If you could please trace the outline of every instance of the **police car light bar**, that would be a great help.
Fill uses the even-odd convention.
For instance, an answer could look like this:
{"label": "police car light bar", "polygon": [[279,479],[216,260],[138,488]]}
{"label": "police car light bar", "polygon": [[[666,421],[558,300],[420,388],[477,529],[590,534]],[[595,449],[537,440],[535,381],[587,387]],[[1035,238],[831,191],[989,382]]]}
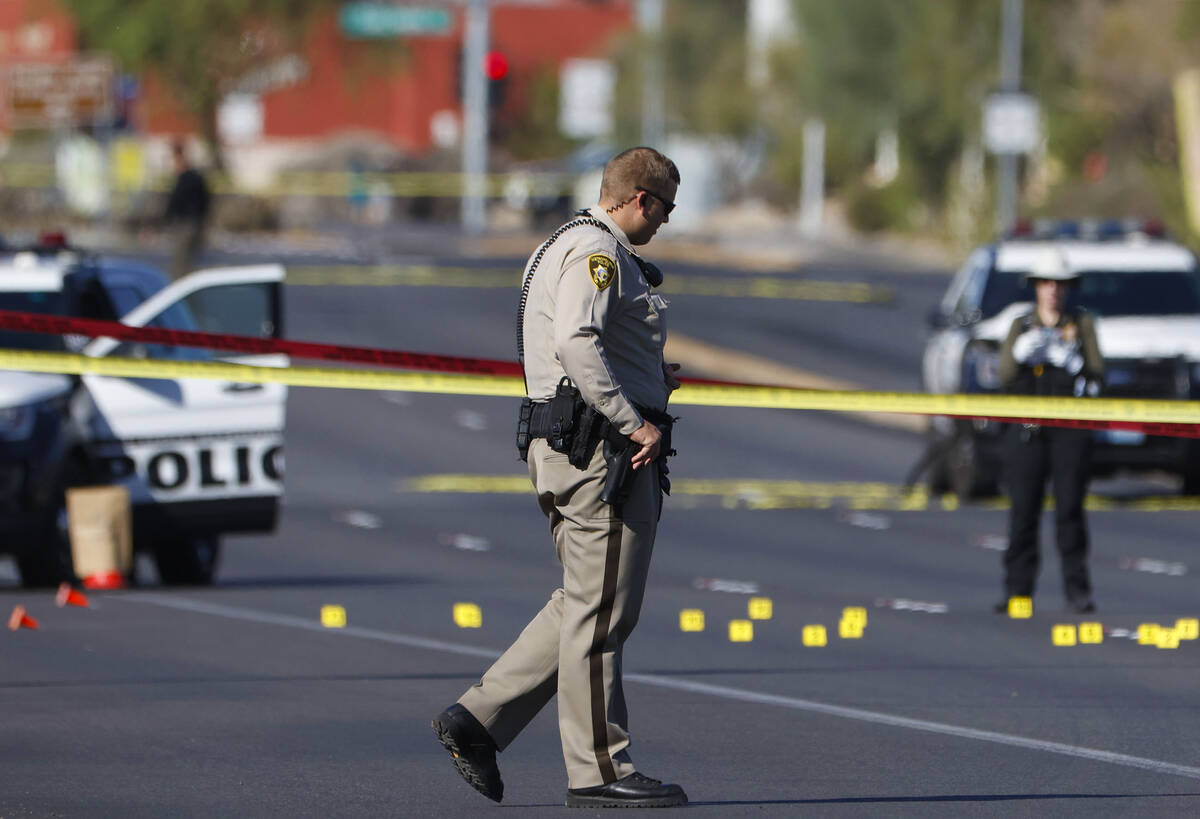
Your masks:
{"label": "police car light bar", "polygon": [[1005,240],[1025,239],[1030,240],[1081,239],[1093,241],[1115,240],[1135,237],[1166,238],[1164,223],[1157,219],[1145,220],[1130,219],[1120,220],[1099,220],[1091,219],[1078,221],[1068,220],[1039,219],[1034,221],[1017,220],[1008,232],[1001,237]]}

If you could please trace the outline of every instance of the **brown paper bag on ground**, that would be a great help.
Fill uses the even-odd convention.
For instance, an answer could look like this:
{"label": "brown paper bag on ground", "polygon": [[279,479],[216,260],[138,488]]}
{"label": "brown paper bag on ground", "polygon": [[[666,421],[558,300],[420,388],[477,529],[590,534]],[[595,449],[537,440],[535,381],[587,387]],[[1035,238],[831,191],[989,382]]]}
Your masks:
{"label": "brown paper bag on ground", "polygon": [[130,574],[133,565],[131,512],[128,489],[117,486],[71,488],[67,492],[67,509],[71,550],[76,575],[87,584],[88,578]]}

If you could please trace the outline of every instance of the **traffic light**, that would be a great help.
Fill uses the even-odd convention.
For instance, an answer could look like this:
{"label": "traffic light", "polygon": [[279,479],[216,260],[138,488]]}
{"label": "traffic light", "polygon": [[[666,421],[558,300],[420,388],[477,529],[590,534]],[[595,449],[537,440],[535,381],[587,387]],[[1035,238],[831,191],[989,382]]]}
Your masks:
{"label": "traffic light", "polygon": [[[487,98],[490,109],[497,109],[503,106],[508,79],[509,67],[508,59],[504,53],[496,50],[486,52],[479,68],[487,82]],[[464,99],[466,85],[463,73],[464,66],[461,51],[457,63],[460,69],[457,76],[457,95],[460,100]]]}
{"label": "traffic light", "polygon": [[504,102],[509,66],[507,58],[502,52],[493,50],[489,52],[484,56],[483,67],[484,74],[488,81],[488,90],[487,95],[489,107],[495,109],[502,107]]}

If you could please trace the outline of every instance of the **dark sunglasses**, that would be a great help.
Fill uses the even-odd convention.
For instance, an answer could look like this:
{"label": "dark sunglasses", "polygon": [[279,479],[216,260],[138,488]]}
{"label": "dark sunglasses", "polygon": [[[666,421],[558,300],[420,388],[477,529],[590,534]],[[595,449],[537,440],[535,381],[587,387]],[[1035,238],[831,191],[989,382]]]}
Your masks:
{"label": "dark sunglasses", "polygon": [[676,203],[667,200],[660,195],[643,187],[637,186],[636,190],[647,194],[657,199],[662,203],[664,210],[664,215],[668,217],[675,208]]}

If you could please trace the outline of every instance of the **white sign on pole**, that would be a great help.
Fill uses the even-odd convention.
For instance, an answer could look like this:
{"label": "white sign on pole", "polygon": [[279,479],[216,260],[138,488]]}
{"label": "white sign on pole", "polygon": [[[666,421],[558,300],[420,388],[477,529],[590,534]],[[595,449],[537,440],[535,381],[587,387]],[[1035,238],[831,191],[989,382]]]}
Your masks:
{"label": "white sign on pole", "polygon": [[257,142],[263,135],[265,114],[261,98],[257,94],[243,93],[232,93],[225,96],[220,102],[217,113],[217,124],[218,134],[224,142],[231,144],[251,144]]}
{"label": "white sign on pole", "polygon": [[607,136],[614,128],[613,103],[616,80],[616,71],[611,61],[596,59],[572,59],[564,62],[560,75],[560,95],[559,128],[564,135],[571,138],[589,138]]}
{"label": "white sign on pole", "polygon": [[1011,92],[998,92],[989,96],[984,106],[983,119],[983,130],[984,144],[988,151],[998,154],[1022,154],[1030,152],[1036,147],[1040,134],[1040,116],[1038,103],[1034,98],[1026,94]]}

